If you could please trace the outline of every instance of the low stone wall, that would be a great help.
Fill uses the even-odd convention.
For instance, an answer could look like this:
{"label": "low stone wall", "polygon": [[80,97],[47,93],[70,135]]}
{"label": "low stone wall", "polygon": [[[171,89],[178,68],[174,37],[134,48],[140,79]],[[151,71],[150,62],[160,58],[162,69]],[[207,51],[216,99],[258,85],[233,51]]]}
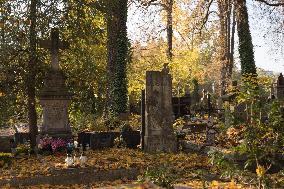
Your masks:
{"label": "low stone wall", "polygon": [[4,179],[0,180],[0,187],[9,184],[13,187],[24,186],[29,186],[46,184],[55,185],[63,185],[82,184],[86,184],[101,181],[113,181],[119,179],[126,178],[130,180],[136,180],[139,174],[139,170],[134,168],[132,169],[121,169],[105,171],[99,171],[93,168],[76,168],[72,169],[60,170],[55,171],[49,176],[45,176],[41,175],[33,177],[26,178],[25,176],[24,178],[18,177],[20,178]]}

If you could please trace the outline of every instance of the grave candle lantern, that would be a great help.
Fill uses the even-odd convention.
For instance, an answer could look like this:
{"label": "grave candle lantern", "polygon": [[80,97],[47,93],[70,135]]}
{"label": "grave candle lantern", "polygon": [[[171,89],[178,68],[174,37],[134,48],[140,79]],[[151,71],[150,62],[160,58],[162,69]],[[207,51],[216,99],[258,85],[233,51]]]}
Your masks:
{"label": "grave candle lantern", "polygon": [[70,143],[67,143],[67,154],[72,154],[73,148],[73,147],[72,143],[68,142]]}
{"label": "grave candle lantern", "polygon": [[71,155],[72,154],[67,154],[67,158],[65,160],[66,165],[69,167],[73,165],[74,161]]}
{"label": "grave candle lantern", "polygon": [[74,141],[74,148],[78,148],[78,142],[76,141]]}
{"label": "grave candle lantern", "polygon": [[87,162],[87,156],[83,153],[85,152],[83,152],[80,157],[80,166],[83,167],[84,167]]}
{"label": "grave candle lantern", "polygon": [[89,144],[86,144],[86,150],[87,152],[90,148]]}

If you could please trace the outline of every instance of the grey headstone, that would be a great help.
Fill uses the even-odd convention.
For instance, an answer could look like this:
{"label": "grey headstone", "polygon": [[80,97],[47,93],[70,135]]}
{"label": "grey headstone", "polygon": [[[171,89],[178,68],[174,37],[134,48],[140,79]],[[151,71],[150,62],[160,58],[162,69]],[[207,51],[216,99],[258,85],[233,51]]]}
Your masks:
{"label": "grey headstone", "polygon": [[173,126],[172,98],[172,79],[168,69],[166,64],[162,71],[146,71],[146,90],[145,123],[144,150],[147,152],[173,152],[177,151],[177,140],[173,130]]}

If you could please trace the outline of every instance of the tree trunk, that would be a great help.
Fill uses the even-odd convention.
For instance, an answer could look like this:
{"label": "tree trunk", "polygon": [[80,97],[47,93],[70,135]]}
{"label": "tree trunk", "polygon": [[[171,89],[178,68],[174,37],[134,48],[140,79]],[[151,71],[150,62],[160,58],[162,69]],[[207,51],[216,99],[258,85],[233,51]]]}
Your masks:
{"label": "tree trunk", "polygon": [[256,75],[256,68],[255,64],[253,46],[252,39],[250,31],[248,17],[248,13],[246,5],[246,0],[235,0],[236,10],[237,26],[239,41],[239,50],[241,65],[241,73],[244,75],[248,74],[252,74]]}
{"label": "tree trunk", "polygon": [[172,14],[173,10],[173,0],[167,0],[166,8],[167,16],[167,23],[166,27],[167,35],[167,56],[170,62],[171,61],[172,61],[173,54],[172,52],[172,48],[173,42],[172,44],[173,38],[173,18]]}
{"label": "tree trunk", "polygon": [[220,95],[224,95],[229,84],[231,80],[231,74],[229,74],[233,71],[231,70],[233,62],[229,61],[231,60],[230,50],[231,44],[230,46],[231,40],[231,27],[231,17],[230,19],[231,13],[231,8],[232,8],[230,0],[218,0],[219,17],[220,21],[219,45],[219,60],[221,64],[220,77],[221,84],[220,89]]}
{"label": "tree trunk", "polygon": [[36,102],[35,97],[35,83],[37,62],[36,51],[36,35],[37,37],[36,28],[36,18],[37,4],[37,0],[31,0],[30,9],[30,29],[29,40],[30,44],[29,55],[28,72],[26,84],[27,85],[28,105],[28,113],[30,134],[30,138],[31,146],[33,149],[36,145],[36,135],[38,134],[37,121],[37,115],[35,107]]}
{"label": "tree trunk", "polygon": [[235,5],[232,10],[233,17],[232,28],[231,40],[230,45],[231,45],[230,52],[230,62],[231,62],[229,70],[229,77],[232,78],[232,74],[234,63],[234,56],[235,40],[235,32],[236,20]]}
{"label": "tree trunk", "polygon": [[127,84],[126,71],[128,52],[127,25],[126,27],[127,17],[127,0],[118,0],[114,1],[110,0],[108,4],[107,19],[107,51],[108,55],[107,70],[107,95],[105,111],[106,114],[112,113],[116,116],[127,111]]}

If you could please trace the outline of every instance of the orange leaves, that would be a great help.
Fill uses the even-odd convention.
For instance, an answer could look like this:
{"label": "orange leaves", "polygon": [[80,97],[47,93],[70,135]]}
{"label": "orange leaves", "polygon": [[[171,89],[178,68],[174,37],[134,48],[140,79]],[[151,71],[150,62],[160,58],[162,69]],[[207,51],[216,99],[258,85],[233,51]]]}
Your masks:
{"label": "orange leaves", "polygon": [[[139,169],[144,169],[149,166],[157,166],[163,164],[170,164],[178,169],[182,170],[186,168],[189,169],[197,165],[202,167],[202,165],[207,166],[207,158],[199,156],[195,154],[186,154],[182,153],[176,154],[167,154],[163,153],[159,154],[146,154],[138,150],[122,149],[118,149],[114,148],[100,151],[90,151],[86,153],[88,158],[87,165],[88,167],[92,167],[98,170],[111,170],[115,169],[135,167]],[[54,170],[63,169],[67,168],[64,163],[65,157],[43,156],[39,158],[34,157],[15,159],[14,158],[12,164],[9,170],[4,171],[0,171],[4,178],[9,178],[14,171],[13,176],[22,177],[27,177],[39,175],[47,175],[51,174]]]}

